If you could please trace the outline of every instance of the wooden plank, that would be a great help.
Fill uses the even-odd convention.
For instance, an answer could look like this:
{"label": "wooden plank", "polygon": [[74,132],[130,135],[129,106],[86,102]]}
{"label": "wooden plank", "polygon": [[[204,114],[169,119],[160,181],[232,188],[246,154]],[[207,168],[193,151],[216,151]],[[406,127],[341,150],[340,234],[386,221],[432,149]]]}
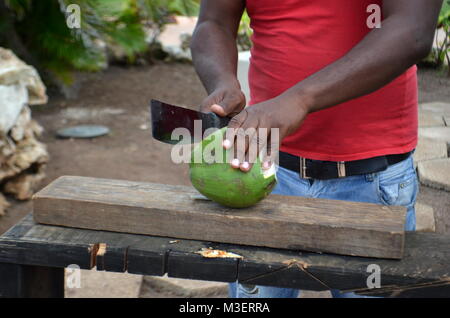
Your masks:
{"label": "wooden plank", "polygon": [[0,298],[64,298],[64,268],[57,268],[11,264],[0,263]]}
{"label": "wooden plank", "polygon": [[[34,264],[44,266],[58,266],[65,267],[74,263],[84,269],[90,269],[96,266],[98,270],[122,272],[128,270],[127,257],[130,246],[140,247],[139,243],[146,237],[141,235],[121,234],[111,232],[84,230],[62,227],[48,226],[35,223],[30,213],[0,238],[0,261],[27,264]],[[156,273],[151,272],[151,266],[146,264],[149,275],[158,275],[163,267],[165,248],[159,246],[161,242],[157,242],[158,246],[153,245],[153,253],[159,253],[160,257],[153,259],[152,266],[159,269]],[[103,247],[99,252],[99,246]]]}
{"label": "wooden plank", "polygon": [[33,200],[35,220],[39,223],[89,229],[172,237],[259,246],[333,253],[339,254],[398,259],[402,257],[404,241],[404,220],[406,211],[405,207],[383,206],[373,204],[273,195],[254,207],[246,209],[228,209],[210,201],[191,199],[197,192],[189,187],[82,177],[67,177],[59,178],[35,195]]}
{"label": "wooden plank", "polygon": [[[450,297],[450,250],[448,246],[450,240],[450,236],[441,235],[432,233],[406,232],[405,254],[403,260],[393,260],[343,256],[328,254],[301,253],[290,251],[280,251],[265,249],[258,249],[251,247],[239,247],[232,250],[245,258],[239,262],[239,281],[271,286],[316,290],[323,290],[320,286],[308,285],[301,278],[306,273],[320,282],[328,289],[337,289],[343,291],[353,291],[359,294],[389,297],[421,297],[431,295],[442,297]],[[367,279],[371,273],[367,271],[371,265],[379,266],[380,272],[381,284],[380,288],[368,288]],[[283,285],[283,280],[287,282]]]}
{"label": "wooden plank", "polygon": [[167,267],[166,269],[169,277],[173,277],[203,280],[227,282],[235,282],[237,279],[237,272],[239,259],[235,258],[206,258],[196,253],[204,248],[207,248],[215,246],[210,242],[205,242],[185,240],[182,240],[172,245],[167,256]]}
{"label": "wooden plank", "polygon": [[[12,244],[0,246],[0,255],[7,255],[0,262],[19,264],[25,261],[30,265],[41,265],[61,267],[68,263],[77,264],[83,263],[87,256],[78,252],[81,247],[106,244],[106,255],[112,251],[114,257],[104,257],[105,270],[123,269],[124,262],[128,272],[149,275],[168,275],[182,278],[211,279],[229,281],[236,277],[240,282],[312,290],[336,289],[389,297],[450,297],[450,261],[449,236],[432,233],[406,233],[404,258],[400,260],[381,259],[301,252],[297,251],[187,240],[178,240],[175,244],[173,238],[128,234],[35,224],[30,214],[12,229],[0,237],[0,243],[6,241]],[[241,255],[244,259],[237,259],[232,267],[227,260],[216,259],[212,267],[210,260],[199,258],[196,252],[207,247],[223,250]],[[367,267],[371,264],[380,265],[381,275],[381,289],[368,289],[366,282],[368,276]],[[53,245],[57,246],[62,253],[56,253],[51,257],[45,257],[56,250]],[[98,249],[93,252],[93,260],[99,260]],[[212,269],[221,274],[215,277],[211,276]],[[127,252],[115,254],[121,247]],[[183,264],[187,264],[189,271],[182,268]],[[36,255],[25,259],[23,255]],[[74,255],[69,262],[67,255]],[[16,253],[20,246],[21,254]]]}

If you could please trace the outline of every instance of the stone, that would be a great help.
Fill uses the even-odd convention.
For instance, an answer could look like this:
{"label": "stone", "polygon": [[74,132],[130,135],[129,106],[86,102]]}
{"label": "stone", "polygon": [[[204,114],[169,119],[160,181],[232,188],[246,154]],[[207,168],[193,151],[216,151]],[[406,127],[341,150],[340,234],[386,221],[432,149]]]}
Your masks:
{"label": "stone", "polygon": [[169,296],[188,297],[188,298],[195,297],[227,297],[228,293],[228,284],[220,282],[206,281],[184,279],[167,277],[167,275],[162,277],[148,276],[144,276],[142,292],[140,296],[145,298],[150,296],[156,292],[171,295]]}
{"label": "stone", "polygon": [[138,298],[142,281],[142,275],[137,275],[126,273],[118,273],[112,272],[99,271],[93,270],[80,270],[80,288],[69,288],[67,281],[67,275],[73,275],[73,273],[68,274],[66,270],[66,276],[65,297],[68,298]]}
{"label": "stone", "polygon": [[30,128],[29,130],[29,125],[32,121],[31,116],[31,112],[29,108],[30,107],[24,107],[15,122],[15,125],[11,128],[10,133],[11,138],[16,142],[18,142],[22,140],[26,137],[31,137],[28,135],[26,136],[27,132],[32,134],[34,133]]}
{"label": "stone", "polygon": [[438,114],[444,116],[450,116],[450,103],[440,102],[431,102],[433,103],[428,103],[420,104],[419,106],[419,110],[430,111]]}
{"label": "stone", "polygon": [[423,110],[419,110],[419,127],[425,127],[444,126],[445,124],[442,114],[437,113],[430,111]]}
{"label": "stone", "polygon": [[447,190],[445,191],[450,191],[450,157],[445,159],[440,159],[424,161],[418,163],[418,169],[420,182],[423,184],[433,188]]}
{"label": "stone", "polygon": [[434,210],[431,206],[418,202],[415,204],[416,220],[416,231],[429,232],[435,232],[435,221]]}
{"label": "stone", "polygon": [[421,127],[423,128],[419,128],[419,138],[428,138],[437,140],[445,142],[450,145],[450,127]]}
{"label": "stone", "polygon": [[[30,170],[26,172],[30,174],[41,172],[40,169],[48,162],[49,156],[45,145],[38,141],[37,137],[42,133],[42,127],[35,121],[31,119],[29,106],[25,106],[8,135],[0,138],[0,184],[4,184],[7,178],[10,182],[16,176],[28,169]],[[32,184],[36,184],[37,179],[32,182],[29,180]],[[34,169],[29,169],[32,165]],[[22,194],[26,192],[21,191]]]}
{"label": "stone", "polygon": [[433,139],[425,138],[419,138],[418,144],[414,153],[413,157],[415,165],[417,165],[417,162],[428,160],[446,158],[447,156],[447,145],[445,142]]}
{"label": "stone", "polygon": [[0,85],[1,116],[0,117],[0,133],[4,135],[10,130],[15,123],[19,115],[23,108],[28,102],[28,94],[26,89],[23,85],[19,84],[13,85]]}
{"label": "stone", "polygon": [[39,105],[47,103],[46,89],[39,75],[34,67],[26,64],[22,61],[11,51],[0,47],[0,85],[7,86],[15,85],[19,84],[26,88],[28,92],[28,105]]}
{"label": "stone", "polygon": [[34,191],[40,183],[45,177],[45,174],[42,172],[31,174],[23,173],[13,177],[13,178],[8,180],[3,187],[3,192],[14,195],[15,198],[19,200],[27,200],[31,199],[31,198],[34,193]]}
{"label": "stone", "polygon": [[191,38],[197,22],[197,17],[191,17],[175,16],[175,23],[167,24],[165,27],[163,32],[159,35],[158,40],[161,43],[162,49],[173,57],[177,59],[184,59],[191,60],[191,54],[188,46],[186,42]]}
{"label": "stone", "polygon": [[95,125],[81,125],[79,126],[75,126],[58,130],[56,135],[61,138],[93,138],[105,135],[110,132],[109,128],[105,126]]}

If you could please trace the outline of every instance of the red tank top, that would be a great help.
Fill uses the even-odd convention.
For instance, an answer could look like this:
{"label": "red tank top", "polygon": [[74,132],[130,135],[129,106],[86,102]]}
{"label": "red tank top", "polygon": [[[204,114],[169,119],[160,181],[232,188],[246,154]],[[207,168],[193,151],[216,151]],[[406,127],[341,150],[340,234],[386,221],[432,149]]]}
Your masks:
{"label": "red tank top", "polygon": [[[307,77],[343,56],[357,44],[370,30],[366,22],[371,13],[367,13],[367,7],[371,4],[378,4],[381,8],[383,0],[246,0],[248,14],[251,18],[251,26],[254,30],[250,64],[249,79],[251,95],[250,105],[274,98]],[[281,150],[295,155],[317,160],[338,161],[349,161],[390,154],[404,153],[413,150],[417,143],[418,116],[417,77],[415,65],[389,84],[373,93],[309,115],[297,131],[283,140]]]}

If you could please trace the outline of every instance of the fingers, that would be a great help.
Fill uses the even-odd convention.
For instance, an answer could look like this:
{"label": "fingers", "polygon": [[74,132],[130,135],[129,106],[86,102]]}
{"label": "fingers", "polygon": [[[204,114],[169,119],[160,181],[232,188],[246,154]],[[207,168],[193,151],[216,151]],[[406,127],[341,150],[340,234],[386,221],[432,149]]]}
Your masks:
{"label": "fingers", "polygon": [[[258,157],[263,151],[265,148],[267,144],[267,140],[268,136],[267,129],[262,127],[259,127],[256,133],[251,137],[249,147],[248,145],[247,152],[248,161],[252,164],[256,162]],[[250,167],[251,168],[246,171],[248,171],[252,168]]]}
{"label": "fingers", "polygon": [[[243,163],[244,159],[245,151],[242,155],[242,151],[238,154],[236,151],[237,148],[242,146],[238,146],[235,142],[237,138],[236,137],[241,130],[239,129],[245,121],[248,115],[245,110],[239,114],[233,117],[229,122],[228,127],[223,145],[225,149],[229,149],[233,148],[233,158],[231,161],[231,166],[234,168],[239,168],[242,163]],[[243,141],[241,139],[240,143]]]}
{"label": "fingers", "polygon": [[[238,115],[232,118],[229,124],[225,139],[223,145],[225,149],[232,149],[232,154],[231,167],[247,172],[251,170],[253,165],[256,161],[261,151],[266,147],[268,140],[268,129],[261,127],[258,117],[250,116],[247,110],[245,110]],[[268,165],[267,169],[271,167]]]}
{"label": "fingers", "polygon": [[262,167],[265,170],[269,169],[272,165],[278,162],[279,149],[280,145],[279,133],[279,129],[275,128],[271,128],[273,129],[270,129],[270,134],[267,140],[267,143],[263,149],[260,154],[261,155]]}

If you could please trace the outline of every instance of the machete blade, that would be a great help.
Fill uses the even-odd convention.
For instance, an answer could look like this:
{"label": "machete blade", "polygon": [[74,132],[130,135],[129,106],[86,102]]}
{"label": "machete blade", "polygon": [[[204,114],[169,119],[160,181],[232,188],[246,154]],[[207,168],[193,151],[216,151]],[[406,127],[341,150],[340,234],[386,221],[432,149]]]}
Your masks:
{"label": "machete blade", "polygon": [[[197,142],[203,139],[205,131],[211,128],[215,128],[219,129],[227,126],[230,120],[228,117],[220,117],[214,113],[205,113],[169,104],[155,100],[151,100],[151,114],[152,134],[153,138],[165,143],[172,144],[176,144],[180,142],[184,144],[189,143]],[[172,139],[172,132],[178,128],[184,128],[186,133],[188,132],[190,138]]]}

